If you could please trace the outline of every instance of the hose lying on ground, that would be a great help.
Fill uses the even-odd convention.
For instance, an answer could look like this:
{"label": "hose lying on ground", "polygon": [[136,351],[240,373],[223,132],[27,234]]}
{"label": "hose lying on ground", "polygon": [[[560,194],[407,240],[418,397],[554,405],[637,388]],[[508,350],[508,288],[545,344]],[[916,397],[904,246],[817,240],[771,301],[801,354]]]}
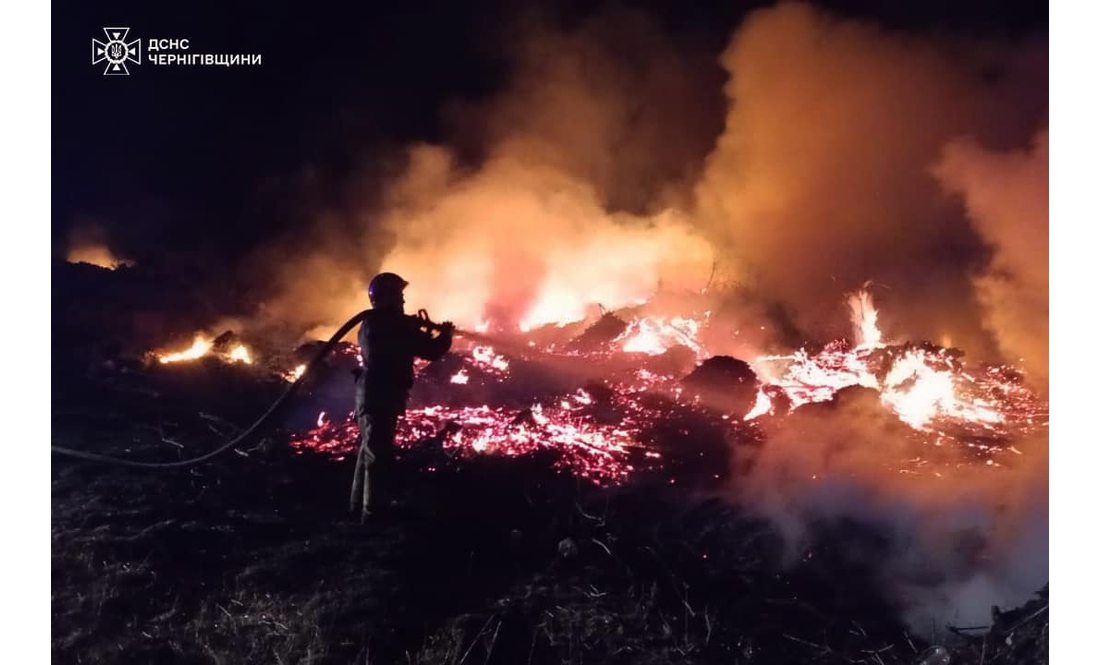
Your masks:
{"label": "hose lying on ground", "polygon": [[187,467],[206,461],[246,441],[259,430],[298,389],[307,376],[342,339],[351,329],[365,318],[367,311],[363,311],[352,317],[337,331],[310,361],[297,379],[289,385],[280,397],[274,401],[267,411],[246,430],[217,449],[194,458],[171,462],[142,462],[85,452],[51,444],[51,452],[58,454],[90,461],[106,463],[137,468],[161,469]]}
{"label": "hose lying on ground", "polygon": [[[57,454],[95,462],[107,463],[136,468],[162,469],[187,467],[206,461],[246,441],[258,431],[296,392],[305,379],[322,361],[352,328],[364,320],[369,310],[365,310],[358,313],[341,326],[309,362],[301,373],[272,404],[265,413],[246,430],[218,448],[205,454],[189,459],[170,462],[143,462],[85,452],[51,444],[51,451]],[[452,328],[454,334],[488,344],[509,346],[508,342],[489,335],[460,329]],[[420,310],[419,316],[426,328],[440,328],[428,316],[424,310]],[[522,353],[530,353],[531,349],[518,345],[510,345]]]}

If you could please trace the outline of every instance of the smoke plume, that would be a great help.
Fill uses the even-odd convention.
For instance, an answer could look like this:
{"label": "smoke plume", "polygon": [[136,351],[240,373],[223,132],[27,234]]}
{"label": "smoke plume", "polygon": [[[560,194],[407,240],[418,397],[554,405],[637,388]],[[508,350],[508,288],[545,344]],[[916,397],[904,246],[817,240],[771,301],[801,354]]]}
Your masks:
{"label": "smoke plume", "polygon": [[134,266],[134,261],[119,256],[111,250],[106,233],[100,224],[86,219],[81,221],[71,229],[68,238],[65,260],[70,263],[86,263],[108,269],[115,269],[122,266]]}
{"label": "smoke plume", "polygon": [[710,156],[698,189],[698,218],[739,278],[790,307],[800,328],[814,334],[844,332],[834,304],[867,280],[874,280],[891,329],[915,339],[941,340],[947,337],[970,352],[981,354],[989,345],[981,324],[970,274],[982,270],[988,258],[982,239],[929,171],[946,144],[957,136],[974,136],[991,145],[1019,145],[1026,142],[1045,113],[1046,99],[1035,99],[1036,82],[1045,84],[1045,50],[989,45],[980,48],[890,32],[863,22],[836,19],[803,4],[783,4],[751,14],[736,32],[720,60],[729,73],[726,126]]}
{"label": "smoke plume", "polygon": [[973,226],[994,251],[992,262],[972,280],[978,300],[983,307],[985,327],[993,333],[1004,356],[1011,362],[1025,368],[1040,387],[1046,383],[1048,363],[1048,309],[1049,303],[1048,214],[1048,134],[1044,130],[1036,138],[1032,149],[1000,154],[987,151],[970,139],[955,140],[945,148],[943,158],[934,171],[946,189],[963,194]]}
{"label": "smoke plume", "polygon": [[[875,391],[858,388],[845,390],[834,403],[804,406],[789,417],[766,424],[769,439],[752,461],[750,472],[737,477],[732,490],[739,501],[781,528],[792,561],[804,557],[822,531],[842,529],[842,538],[833,540],[833,555],[850,562],[862,562],[875,577],[872,581],[904,609],[913,629],[926,634],[936,625],[988,625],[991,606],[1014,607],[1024,602],[1048,580],[1048,454],[1046,431],[1012,443],[1017,453],[1001,456],[991,464],[974,463],[971,449],[953,442],[939,447],[915,440],[911,431],[885,410]],[[870,542],[861,535],[874,534]]]}
{"label": "smoke plume", "polygon": [[[893,32],[864,21],[838,19],[806,4],[784,3],[748,14],[718,59],[667,34],[658,23],[637,12],[606,12],[570,28],[526,22],[511,42],[512,76],[507,89],[482,101],[457,103],[446,111],[452,140],[404,147],[399,172],[371,186],[380,194],[318,210],[309,236],[263,250],[273,288],[263,316],[319,334],[365,306],[364,280],[375,270],[394,270],[410,280],[407,301],[441,319],[511,328],[582,318],[596,304],[613,308],[708,285],[718,267],[721,282],[750,295],[708,348],[720,352],[739,328],[768,330],[764,345],[851,336],[844,298],[871,280],[887,341],[928,340],[964,348],[970,359],[1021,362],[1038,385],[1047,375],[1047,167],[1046,37],[1012,43]],[[996,468],[975,470],[949,449],[917,450],[880,406],[856,403],[816,412],[809,407],[775,430],[737,496],[781,524],[795,549],[821,520],[855,519],[878,525],[897,545],[878,562],[884,582],[909,601],[914,623],[926,615],[981,623],[994,602],[1010,604],[1040,586],[1046,575],[1046,439],[1015,443],[1027,453]],[[911,479],[895,464],[922,455],[952,473]]]}
{"label": "smoke plume", "polygon": [[[615,10],[568,31],[522,20],[514,41],[512,86],[485,101],[454,104],[447,113],[454,138],[448,145],[413,144],[403,151],[404,172],[387,181],[384,193],[363,210],[326,212],[318,217],[319,233],[283,252],[273,280],[281,287],[267,305],[266,315],[293,317],[306,328],[320,323],[332,327],[365,304],[361,285],[368,268],[394,270],[412,282],[406,297],[410,304],[469,327],[486,321],[505,329],[580,319],[597,305],[613,308],[642,302],[660,288],[704,287],[713,264],[713,249],[694,225],[682,203],[720,124],[720,70],[698,49],[673,45],[652,20],[637,12]],[[363,223],[334,237],[334,221],[350,218]],[[321,287],[319,297],[307,298],[302,282]]]}
{"label": "smoke plume", "polygon": [[[1002,253],[971,202],[976,185],[960,173],[967,138],[996,153],[1022,148],[1045,121],[1046,44],[976,43],[890,32],[865,22],[838,19],[803,4],[786,3],[753,12],[736,29],[716,68],[707,54],[666,34],[658,23],[638,12],[608,11],[569,29],[525,21],[511,47],[512,81],[503,91],[482,101],[456,103],[446,111],[451,141],[409,146],[401,152],[402,171],[372,185],[381,195],[318,211],[307,243],[298,238],[263,252],[275,291],[264,309],[269,318],[330,329],[364,304],[363,284],[371,272],[385,267],[409,278],[409,303],[468,326],[488,320],[501,328],[577,319],[598,304],[611,308],[633,304],[660,290],[701,289],[716,264],[722,281],[754,295],[753,312],[781,312],[785,334],[783,341],[825,340],[847,333],[847,321],[834,304],[869,279],[885,314],[884,326],[903,337],[951,343],[982,360],[1023,356],[1004,312]],[[967,207],[957,195],[966,186]]]}

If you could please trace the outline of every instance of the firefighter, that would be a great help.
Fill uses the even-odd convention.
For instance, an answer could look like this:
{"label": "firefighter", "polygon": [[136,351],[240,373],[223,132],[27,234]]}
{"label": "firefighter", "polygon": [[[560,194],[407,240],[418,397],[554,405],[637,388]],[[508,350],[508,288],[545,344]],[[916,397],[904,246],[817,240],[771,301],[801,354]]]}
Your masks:
{"label": "firefighter", "polygon": [[420,316],[405,315],[404,290],[408,283],[397,274],[385,272],[374,277],[369,284],[368,293],[372,308],[367,313],[359,332],[362,368],[356,375],[356,415],[360,431],[360,445],[351,492],[350,511],[361,510],[361,519],[377,514],[387,500],[387,485],[393,465],[396,427],[399,416],[405,412],[409,393],[414,381],[414,358],[436,361],[448,352],[452,343],[454,327],[450,322],[432,323],[422,311]]}

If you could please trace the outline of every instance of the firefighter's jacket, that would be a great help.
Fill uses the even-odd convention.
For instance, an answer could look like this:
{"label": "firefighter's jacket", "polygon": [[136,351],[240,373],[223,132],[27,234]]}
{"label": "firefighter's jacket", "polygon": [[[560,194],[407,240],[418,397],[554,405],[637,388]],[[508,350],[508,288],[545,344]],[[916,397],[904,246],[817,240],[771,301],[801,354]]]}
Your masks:
{"label": "firefighter's jacket", "polygon": [[391,310],[369,310],[359,330],[359,342],[363,367],[356,377],[356,413],[403,413],[414,379],[414,359],[419,358],[434,361],[446,354],[452,343],[452,335],[444,332],[435,337],[420,328],[424,322],[417,317]]}

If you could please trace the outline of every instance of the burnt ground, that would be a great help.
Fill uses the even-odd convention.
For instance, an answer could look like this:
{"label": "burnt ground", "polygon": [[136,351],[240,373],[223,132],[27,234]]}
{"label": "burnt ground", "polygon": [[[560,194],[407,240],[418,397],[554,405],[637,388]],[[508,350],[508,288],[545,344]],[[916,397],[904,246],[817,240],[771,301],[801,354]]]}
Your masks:
{"label": "burnt ground", "polygon": [[[605,490],[553,469],[554,456],[453,458],[429,444],[406,451],[395,474],[399,502],[390,515],[365,526],[345,513],[353,460],[292,453],[285,447],[285,432],[274,431],[267,438],[197,468],[171,471],[134,470],[55,457],[52,466],[52,647],[54,662],[311,663],[853,663],[917,663],[938,644],[949,650],[954,663],[1022,663],[1047,662],[1047,600],[1001,615],[988,638],[943,633],[933,644],[906,631],[895,608],[875,592],[874,574],[834,545],[853,535],[824,531],[812,558],[782,565],[780,541],[771,528],[702,490],[669,484],[659,473],[642,474],[622,486]],[[56,444],[147,460],[178,460],[210,449],[252,419],[283,387],[278,381],[258,379],[255,372],[210,361],[166,369],[103,367],[54,382],[53,438]]]}

